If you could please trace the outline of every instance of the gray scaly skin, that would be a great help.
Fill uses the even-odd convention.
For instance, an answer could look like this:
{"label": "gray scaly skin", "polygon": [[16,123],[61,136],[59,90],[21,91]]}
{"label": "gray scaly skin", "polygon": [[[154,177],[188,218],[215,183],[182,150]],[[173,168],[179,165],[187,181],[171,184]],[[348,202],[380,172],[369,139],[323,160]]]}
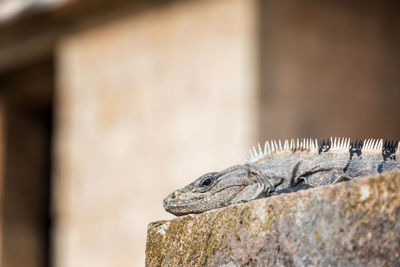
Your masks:
{"label": "gray scaly skin", "polygon": [[186,186],[171,193],[163,200],[166,211],[178,216],[194,213],[199,213],[209,210],[229,205],[248,201],[273,195],[326,185],[393,170],[400,170],[400,142],[384,142],[380,140],[369,139],[362,141],[352,141],[348,138],[330,138],[332,139],[319,141],[310,139],[284,141],[283,149],[280,141],[265,142],[264,151],[258,144],[258,151],[253,147],[249,158],[245,164],[233,166],[220,172],[213,172],[205,174]]}

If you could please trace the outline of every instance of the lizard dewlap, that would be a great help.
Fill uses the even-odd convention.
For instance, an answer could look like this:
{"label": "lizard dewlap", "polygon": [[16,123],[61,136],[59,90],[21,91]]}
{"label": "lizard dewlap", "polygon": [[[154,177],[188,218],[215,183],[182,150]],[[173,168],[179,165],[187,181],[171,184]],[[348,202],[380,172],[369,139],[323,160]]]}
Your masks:
{"label": "lizard dewlap", "polygon": [[359,140],[352,140],[348,138],[330,138],[332,139],[319,141],[310,139],[285,140],[283,147],[281,141],[267,141],[263,149],[259,146],[250,151],[250,155],[245,164],[236,165],[219,172],[213,172],[205,174],[186,186],[171,193],[163,200],[165,210],[177,216],[195,213],[199,213],[209,210],[273,195],[326,185],[394,170],[400,170],[400,145],[398,141],[386,141],[373,139]]}

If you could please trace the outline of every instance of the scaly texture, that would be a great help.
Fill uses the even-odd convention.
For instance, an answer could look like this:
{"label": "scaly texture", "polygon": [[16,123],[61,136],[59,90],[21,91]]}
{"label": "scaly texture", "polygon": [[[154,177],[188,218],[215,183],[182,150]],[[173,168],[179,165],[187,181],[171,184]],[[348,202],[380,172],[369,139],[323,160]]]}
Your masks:
{"label": "scaly texture", "polygon": [[347,138],[332,138],[328,140],[319,141],[310,139],[285,140],[283,147],[281,141],[266,142],[263,150],[260,145],[252,150],[245,164],[233,166],[223,171],[207,173],[188,185],[169,194],[164,200],[164,208],[169,212],[178,216],[193,213],[199,213],[209,210],[273,195],[291,192],[344,181],[367,176],[392,170],[400,170],[400,146],[399,142],[370,139],[363,140],[351,140]]}

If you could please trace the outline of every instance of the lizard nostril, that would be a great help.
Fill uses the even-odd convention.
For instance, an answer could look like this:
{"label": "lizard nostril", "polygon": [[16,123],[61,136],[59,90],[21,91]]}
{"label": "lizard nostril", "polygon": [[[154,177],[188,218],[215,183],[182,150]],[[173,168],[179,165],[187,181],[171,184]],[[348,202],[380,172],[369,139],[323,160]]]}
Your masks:
{"label": "lizard nostril", "polygon": [[168,197],[167,197],[163,199],[163,205],[166,206],[168,202]]}
{"label": "lizard nostril", "polygon": [[175,199],[177,196],[177,192],[173,192],[171,196],[172,199]]}

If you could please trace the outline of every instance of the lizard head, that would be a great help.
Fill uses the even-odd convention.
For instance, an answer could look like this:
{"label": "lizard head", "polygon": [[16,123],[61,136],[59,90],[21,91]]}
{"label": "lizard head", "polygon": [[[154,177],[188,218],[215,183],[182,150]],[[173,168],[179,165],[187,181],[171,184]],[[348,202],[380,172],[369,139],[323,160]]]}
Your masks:
{"label": "lizard head", "polygon": [[249,171],[243,166],[237,165],[220,172],[213,172],[205,174],[186,186],[171,193],[163,200],[164,208],[168,212],[178,216],[185,215],[191,213],[200,213],[209,210],[229,205],[232,199],[247,186],[251,184],[252,181],[249,177]]}

